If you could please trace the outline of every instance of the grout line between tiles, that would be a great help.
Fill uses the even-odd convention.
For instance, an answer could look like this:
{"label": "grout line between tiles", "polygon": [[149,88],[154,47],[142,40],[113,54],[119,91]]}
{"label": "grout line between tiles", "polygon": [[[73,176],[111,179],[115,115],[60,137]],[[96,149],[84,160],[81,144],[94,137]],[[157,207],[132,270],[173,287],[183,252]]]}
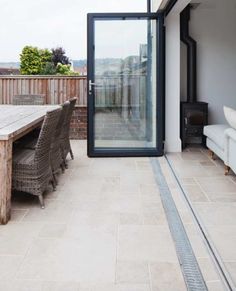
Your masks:
{"label": "grout line between tiles", "polygon": [[184,278],[187,289],[193,291],[199,291],[208,290],[201,271],[189,240],[184,226],[171,193],[167,183],[160,164],[157,159],[152,158],[151,161],[157,184],[159,188],[162,202],[165,212],[169,227],[170,232],[174,243],[181,270]]}
{"label": "grout line between tiles", "polygon": [[232,291],[235,290],[234,284],[230,275],[222,262],[221,258],[216,249],[207,232],[204,227],[202,222],[200,218],[194,209],[193,205],[192,204],[188,198],[186,193],[182,186],[180,181],[173,168],[172,164],[166,155],[165,154],[165,158],[173,175],[174,176],[183,196],[185,201],[189,207],[190,211],[192,212],[193,216],[202,236],[211,256],[220,275],[223,280],[223,283],[227,286],[228,290]]}

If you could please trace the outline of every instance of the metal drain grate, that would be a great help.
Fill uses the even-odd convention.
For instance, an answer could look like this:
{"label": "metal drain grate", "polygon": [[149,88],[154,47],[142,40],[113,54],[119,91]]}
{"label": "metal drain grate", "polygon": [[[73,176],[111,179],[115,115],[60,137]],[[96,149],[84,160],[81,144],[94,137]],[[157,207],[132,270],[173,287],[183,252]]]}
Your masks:
{"label": "metal drain grate", "polygon": [[151,158],[151,162],[153,170],[155,175],[155,179],[160,191],[160,195],[167,219],[169,227],[172,237],[174,241],[177,254],[185,282],[188,290],[193,291],[206,291],[208,290],[203,277],[186,232],[172,196],[158,161],[156,158]]}

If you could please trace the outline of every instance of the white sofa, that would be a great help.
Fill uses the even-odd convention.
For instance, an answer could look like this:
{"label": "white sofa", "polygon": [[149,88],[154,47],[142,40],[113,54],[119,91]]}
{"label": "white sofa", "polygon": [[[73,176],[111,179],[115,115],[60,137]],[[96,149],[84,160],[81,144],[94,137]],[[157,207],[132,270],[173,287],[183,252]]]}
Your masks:
{"label": "white sofa", "polygon": [[228,173],[231,168],[236,174],[236,111],[228,107],[224,107],[225,116],[227,121],[228,121],[229,125],[224,124],[214,125],[205,126],[203,133],[207,137],[206,142],[207,147],[211,150],[212,158],[214,153],[224,161],[225,167],[225,174],[229,174]]}
{"label": "white sofa", "polygon": [[224,146],[226,147],[225,152],[225,159],[224,161],[226,166],[227,166],[231,169],[236,173],[236,130],[232,128],[228,128],[225,132],[226,145]]}
{"label": "white sofa", "polygon": [[218,125],[209,125],[204,127],[204,134],[207,138],[206,140],[206,144],[208,148],[209,149],[224,161],[225,161],[225,157],[226,155],[225,151],[226,147],[226,140],[224,135],[225,131],[230,127],[227,125],[220,124]]}

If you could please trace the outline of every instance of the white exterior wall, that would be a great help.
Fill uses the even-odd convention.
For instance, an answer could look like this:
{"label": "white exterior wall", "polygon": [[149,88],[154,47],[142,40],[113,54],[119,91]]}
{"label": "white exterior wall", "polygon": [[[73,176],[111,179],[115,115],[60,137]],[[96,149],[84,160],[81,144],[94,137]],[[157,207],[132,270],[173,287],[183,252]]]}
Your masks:
{"label": "white exterior wall", "polygon": [[236,110],[236,39],[235,35],[236,29],[236,16],[235,1],[231,0],[219,0],[209,1],[210,0],[204,2],[196,9],[191,12],[190,33],[197,42],[198,51],[197,66],[197,75],[198,101],[204,101],[209,103],[209,124],[226,123],[224,116],[223,109],[224,105],[232,107]]}
{"label": "white exterior wall", "polygon": [[156,12],[159,8],[161,4],[162,0],[152,0],[152,8],[151,6],[152,10],[151,8],[152,12]]}
{"label": "white exterior wall", "polygon": [[168,152],[181,152],[180,127],[180,104],[181,96],[180,92],[181,78],[180,70],[181,58],[181,53],[180,46],[181,48],[180,35],[180,13],[183,9],[191,0],[181,0],[176,4],[172,10],[168,15],[165,20],[166,32],[166,117],[165,124],[166,128],[165,151]]}

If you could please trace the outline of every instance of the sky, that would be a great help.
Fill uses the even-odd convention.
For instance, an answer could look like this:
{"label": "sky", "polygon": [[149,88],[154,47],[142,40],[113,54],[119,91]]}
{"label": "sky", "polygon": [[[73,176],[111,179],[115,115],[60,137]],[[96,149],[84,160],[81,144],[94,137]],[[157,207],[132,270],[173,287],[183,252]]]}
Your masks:
{"label": "sky", "polygon": [[0,62],[19,61],[19,56],[22,49],[25,45],[37,46],[41,48],[49,48],[60,46],[64,47],[67,55],[71,59],[86,59],[87,41],[87,13],[98,12],[146,12],[147,4],[147,0],[68,0],[64,1],[60,0],[0,0],[0,14],[1,18],[0,33],[1,44],[0,47]]}

